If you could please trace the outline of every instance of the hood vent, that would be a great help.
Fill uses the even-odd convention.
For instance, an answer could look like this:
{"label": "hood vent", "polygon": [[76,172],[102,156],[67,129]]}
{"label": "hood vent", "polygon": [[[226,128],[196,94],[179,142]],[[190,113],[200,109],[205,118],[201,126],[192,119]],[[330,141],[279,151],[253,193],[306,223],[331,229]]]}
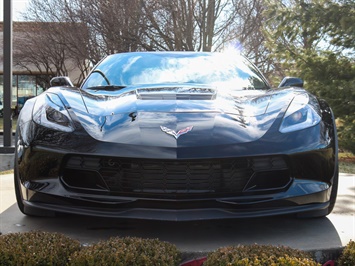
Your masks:
{"label": "hood vent", "polygon": [[214,89],[206,88],[193,88],[179,87],[173,88],[170,87],[166,88],[156,88],[140,89],[136,90],[137,99],[144,100],[214,100],[216,97],[216,92]]}

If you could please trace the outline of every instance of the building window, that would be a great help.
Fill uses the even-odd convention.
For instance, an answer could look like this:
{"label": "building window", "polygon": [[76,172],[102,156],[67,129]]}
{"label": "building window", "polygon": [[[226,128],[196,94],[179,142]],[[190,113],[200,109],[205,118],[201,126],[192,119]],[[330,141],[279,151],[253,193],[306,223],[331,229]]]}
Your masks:
{"label": "building window", "polygon": [[[40,94],[48,87],[49,76],[45,75],[13,75],[12,96],[12,103],[11,108],[16,116],[22,108],[24,104],[27,100]],[[4,93],[3,84],[3,75],[0,75],[0,109],[4,107],[2,105],[3,99],[3,91]],[[1,116],[2,110],[0,110],[0,114]]]}

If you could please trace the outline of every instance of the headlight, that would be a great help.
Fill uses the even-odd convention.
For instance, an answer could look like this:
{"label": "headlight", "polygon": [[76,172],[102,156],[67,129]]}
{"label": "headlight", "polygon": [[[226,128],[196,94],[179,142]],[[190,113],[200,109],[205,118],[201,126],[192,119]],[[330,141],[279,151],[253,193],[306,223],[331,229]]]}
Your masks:
{"label": "headlight", "polygon": [[318,124],[321,120],[319,113],[313,108],[314,103],[310,101],[308,94],[301,94],[296,96],[295,96],[287,110],[285,114],[281,125],[279,131],[282,133],[286,133],[299,130],[305,129],[313,126]]}
{"label": "headlight", "polygon": [[55,94],[49,93],[45,93],[47,94],[43,94],[37,98],[33,111],[33,119],[36,123],[46,127],[66,132],[73,132],[74,128],[71,121],[72,121],[69,114],[60,98]]}

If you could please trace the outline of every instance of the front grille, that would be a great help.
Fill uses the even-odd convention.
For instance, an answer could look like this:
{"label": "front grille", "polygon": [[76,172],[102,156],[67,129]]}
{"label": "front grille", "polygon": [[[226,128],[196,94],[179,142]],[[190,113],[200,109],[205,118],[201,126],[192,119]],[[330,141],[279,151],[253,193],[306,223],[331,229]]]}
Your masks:
{"label": "front grille", "polygon": [[70,187],[78,189],[90,189],[103,190],[122,195],[172,198],[181,197],[194,197],[194,195],[214,196],[219,195],[235,195],[242,193],[252,176],[259,171],[278,171],[287,167],[282,157],[225,159],[187,160],[167,160],[139,159],[104,157],[76,156],[71,156],[68,159],[63,172],[63,181]]}

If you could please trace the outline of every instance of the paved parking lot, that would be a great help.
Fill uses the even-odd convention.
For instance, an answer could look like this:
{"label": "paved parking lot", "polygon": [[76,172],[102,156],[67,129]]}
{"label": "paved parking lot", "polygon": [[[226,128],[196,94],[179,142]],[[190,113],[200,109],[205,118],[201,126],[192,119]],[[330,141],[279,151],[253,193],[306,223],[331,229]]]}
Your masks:
{"label": "paved parking lot", "polygon": [[341,174],[340,178],[338,199],[333,213],[325,218],[317,219],[297,219],[285,216],[251,219],[216,221],[178,222],[165,222],[87,217],[74,215],[54,218],[45,218],[27,217],[18,210],[15,200],[12,175],[6,175],[0,176],[0,231],[3,235],[12,232],[22,232],[34,230],[41,230],[51,232],[60,232],[80,241],[84,244],[89,244],[115,236],[134,236],[146,238],[155,238],[175,244],[179,249],[187,254],[205,254],[222,246],[242,244],[260,244],[283,245],[304,250],[317,250],[319,253],[338,250],[350,241],[355,239],[355,175]]}

